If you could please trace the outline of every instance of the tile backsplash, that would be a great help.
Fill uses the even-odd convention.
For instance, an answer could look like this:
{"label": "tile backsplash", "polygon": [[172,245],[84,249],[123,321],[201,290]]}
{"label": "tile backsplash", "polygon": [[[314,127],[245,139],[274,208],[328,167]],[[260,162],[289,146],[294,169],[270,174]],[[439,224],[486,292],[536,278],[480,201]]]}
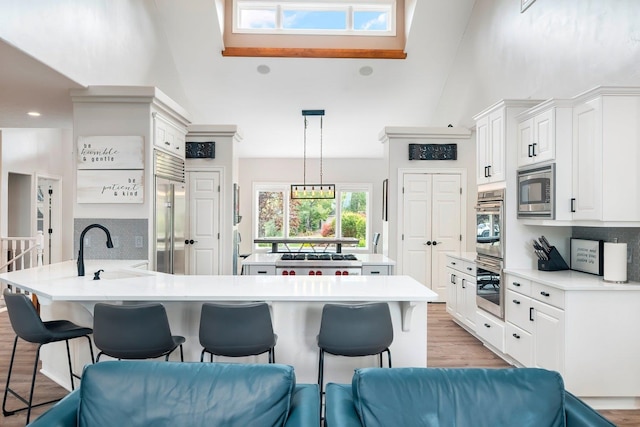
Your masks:
{"label": "tile backsplash", "polygon": [[85,234],[84,259],[148,259],[149,238],[148,233],[148,219],[114,219],[92,218],[75,218],[74,223],[74,253],[77,257],[80,236],[85,227],[95,223],[106,227],[110,233],[114,244],[113,248],[106,248],[106,235],[100,228],[93,228]]}
{"label": "tile backsplash", "polygon": [[640,281],[640,228],[606,227],[572,227],[572,237],[577,238],[593,240],[602,240],[606,242],[613,242],[615,238],[619,243],[627,243],[627,257],[632,261],[627,263],[627,276],[629,281]]}

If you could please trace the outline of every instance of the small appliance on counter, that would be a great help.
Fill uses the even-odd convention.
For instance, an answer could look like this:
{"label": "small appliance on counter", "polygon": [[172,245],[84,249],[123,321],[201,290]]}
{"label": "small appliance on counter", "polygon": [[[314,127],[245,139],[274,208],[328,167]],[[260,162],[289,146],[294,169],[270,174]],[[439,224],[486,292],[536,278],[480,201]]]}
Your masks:
{"label": "small appliance on counter", "polygon": [[538,270],[543,271],[553,271],[568,270],[569,267],[555,246],[551,246],[548,240],[543,235],[537,241],[533,240],[533,247],[538,259]]}

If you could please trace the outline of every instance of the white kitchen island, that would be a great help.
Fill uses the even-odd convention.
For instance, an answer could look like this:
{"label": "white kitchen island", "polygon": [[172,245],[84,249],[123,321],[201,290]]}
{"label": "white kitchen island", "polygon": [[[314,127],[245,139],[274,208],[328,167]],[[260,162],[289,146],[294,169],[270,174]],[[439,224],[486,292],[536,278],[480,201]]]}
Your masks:
{"label": "white kitchen island", "polygon": [[[312,383],[317,381],[318,350],[316,343],[322,307],[326,302],[364,302],[383,301],[389,303],[394,329],[394,340],[391,347],[393,367],[427,367],[427,302],[437,300],[436,294],[409,276],[190,276],[172,275],[135,268],[146,265],[146,261],[114,261],[86,260],[86,277],[77,277],[75,260],[36,268],[0,274],[0,281],[29,291],[37,295],[42,306],[41,315],[44,320],[64,318],[85,326],[91,326],[94,303],[103,302],[130,304],[142,302],[162,302],[166,307],[173,334],[186,337],[185,361],[199,361],[201,348],[198,337],[201,304],[207,301],[266,301],[271,305],[274,330],[278,337],[275,352],[277,362],[294,366],[298,382]],[[350,382],[354,368],[376,366],[377,357],[351,358],[329,356],[325,357],[325,381],[330,382]],[[64,343],[55,343],[42,347],[43,373],[69,389]],[[90,358],[85,343],[73,343],[74,365],[89,363]],[[220,361],[234,361],[265,362],[266,355],[247,358],[216,358]],[[91,280],[98,269],[104,269],[101,281]],[[171,360],[178,360],[178,355],[174,354]]]}

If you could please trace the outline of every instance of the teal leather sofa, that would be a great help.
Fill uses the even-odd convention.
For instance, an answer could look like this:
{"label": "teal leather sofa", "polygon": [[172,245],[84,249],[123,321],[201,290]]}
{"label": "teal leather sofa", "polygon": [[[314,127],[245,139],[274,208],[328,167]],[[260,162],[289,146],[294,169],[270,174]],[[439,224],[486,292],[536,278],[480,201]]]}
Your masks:
{"label": "teal leather sofa", "polygon": [[307,427],[320,425],[319,390],[316,384],[296,384],[294,371],[291,366],[272,364],[187,363],[146,361],[106,361],[85,367],[80,388],[68,395],[29,425],[37,427],[101,427],[105,426],[130,427],[152,426],[157,427],[212,427],[268,427],[272,426]]}
{"label": "teal leather sofa", "polygon": [[351,385],[330,383],[326,386],[325,411],[325,427],[387,427],[391,426],[418,427],[606,427],[615,426],[577,398],[565,390],[562,378],[558,373],[541,369],[530,368],[508,369],[488,369],[466,368],[454,369],[432,368],[368,368],[356,370]]}

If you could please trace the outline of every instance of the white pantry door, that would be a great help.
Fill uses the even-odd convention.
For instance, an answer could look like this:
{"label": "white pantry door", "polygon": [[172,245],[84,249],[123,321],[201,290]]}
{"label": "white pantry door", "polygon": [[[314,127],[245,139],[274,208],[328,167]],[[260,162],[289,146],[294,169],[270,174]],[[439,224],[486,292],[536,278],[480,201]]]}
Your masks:
{"label": "white pantry door", "polygon": [[220,176],[219,172],[188,172],[189,196],[189,230],[186,238],[189,243],[185,245],[187,256],[188,274],[195,275],[219,275],[220,253]]}
{"label": "white pantry door", "polygon": [[446,252],[461,250],[461,176],[457,174],[408,173],[403,176],[403,231],[402,268],[403,274],[409,275],[437,293],[440,301],[446,301],[447,289],[447,279],[444,274],[446,265]]}

